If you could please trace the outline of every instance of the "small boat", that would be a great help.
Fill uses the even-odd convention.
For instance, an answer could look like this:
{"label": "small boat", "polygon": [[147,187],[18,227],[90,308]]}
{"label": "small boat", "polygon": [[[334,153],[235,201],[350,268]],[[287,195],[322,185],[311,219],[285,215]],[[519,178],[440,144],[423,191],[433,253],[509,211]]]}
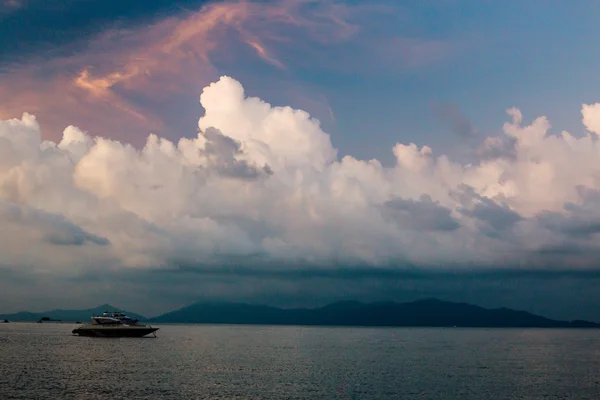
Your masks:
{"label": "small boat", "polygon": [[142,337],[153,334],[159,329],[148,325],[139,324],[137,319],[133,319],[120,312],[107,312],[100,316],[91,316],[92,323],[83,325],[73,330],[72,333],[82,336],[99,337]]}
{"label": "small boat", "polygon": [[63,321],[57,319],[56,320],[49,317],[42,317],[36,322],[41,323],[59,323]]}

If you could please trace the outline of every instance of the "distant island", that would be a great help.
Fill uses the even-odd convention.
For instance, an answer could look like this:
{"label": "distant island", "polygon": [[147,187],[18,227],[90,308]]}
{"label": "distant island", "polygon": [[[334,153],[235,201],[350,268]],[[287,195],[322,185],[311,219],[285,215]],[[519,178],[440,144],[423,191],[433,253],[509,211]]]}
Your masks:
{"label": "distant island", "polygon": [[68,322],[85,321],[86,323],[90,321],[91,316],[96,315],[100,315],[105,311],[119,311],[127,313],[130,317],[140,319],[147,319],[134,313],[129,313],[113,306],[108,304],[104,304],[94,308],[78,310],[67,310],[59,309],[41,312],[40,313],[24,312],[20,312],[12,314],[0,314],[0,320],[4,320],[14,322]]}
{"label": "distant island", "polygon": [[448,302],[435,299],[429,299],[403,303],[389,302],[363,303],[350,301],[334,303],[323,307],[308,309],[284,309],[276,307],[238,303],[201,302],[152,318],[147,318],[106,304],[92,309],[82,310],[54,310],[41,313],[22,313],[0,315],[0,320],[4,319],[12,321],[37,321],[44,317],[65,321],[89,321],[90,316],[107,311],[120,311],[140,320],[156,323],[221,324],[333,326],[404,327],[485,327],[508,328],[512,327],[533,328],[600,328],[600,324],[584,320],[566,321],[554,320],[526,312],[506,308],[488,309],[465,303]]}
{"label": "distant island", "polygon": [[47,322],[63,322],[59,319],[53,319],[49,317],[45,316],[46,317],[42,317],[36,322],[40,323]]}

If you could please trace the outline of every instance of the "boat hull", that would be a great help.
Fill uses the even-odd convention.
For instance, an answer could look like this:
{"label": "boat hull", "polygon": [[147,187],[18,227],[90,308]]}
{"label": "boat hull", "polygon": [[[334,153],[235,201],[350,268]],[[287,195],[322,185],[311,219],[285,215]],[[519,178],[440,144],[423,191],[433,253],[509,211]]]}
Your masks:
{"label": "boat hull", "polygon": [[141,327],[121,326],[111,327],[101,326],[103,327],[95,326],[85,326],[74,329],[72,333],[80,336],[95,337],[109,337],[113,338],[117,337],[143,337],[156,332],[159,328],[147,327]]}

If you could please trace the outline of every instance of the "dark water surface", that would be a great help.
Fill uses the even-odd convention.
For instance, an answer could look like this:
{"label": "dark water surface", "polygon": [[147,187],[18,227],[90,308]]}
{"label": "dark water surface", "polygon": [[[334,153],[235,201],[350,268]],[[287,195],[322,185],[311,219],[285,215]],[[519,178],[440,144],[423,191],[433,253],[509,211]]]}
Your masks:
{"label": "dark water surface", "polygon": [[0,324],[0,399],[320,399],[600,399],[600,330],[470,329],[399,329],[165,325],[161,326],[156,339],[102,339],[71,336],[72,324]]}

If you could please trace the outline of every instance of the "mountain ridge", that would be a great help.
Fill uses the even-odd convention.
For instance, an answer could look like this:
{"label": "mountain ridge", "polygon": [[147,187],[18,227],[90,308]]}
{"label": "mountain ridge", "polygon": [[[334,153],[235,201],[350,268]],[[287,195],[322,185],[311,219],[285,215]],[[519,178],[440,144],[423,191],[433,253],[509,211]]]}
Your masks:
{"label": "mountain ridge", "polygon": [[48,317],[53,320],[70,321],[88,321],[91,316],[106,311],[121,311],[133,318],[154,323],[228,324],[273,325],[340,326],[429,327],[475,327],[570,328],[600,328],[600,323],[581,320],[562,321],[544,317],[526,311],[509,309],[505,307],[490,309],[467,303],[445,301],[433,298],[407,302],[384,301],[369,303],[354,301],[341,301],[314,308],[294,308],[286,309],[273,306],[235,302],[201,301],[163,314],[152,318],[148,318],[107,304],[84,310],[69,310],[57,309],[39,313],[23,312],[11,314],[0,314],[0,320],[19,321],[36,321],[43,317]]}
{"label": "mountain ridge", "polygon": [[10,314],[0,314],[0,320],[17,321],[30,322],[39,320],[44,317],[50,318],[51,320],[69,322],[84,321],[88,322],[93,315],[98,315],[106,311],[116,311],[123,312],[132,318],[136,318],[140,320],[146,320],[147,318],[138,314],[130,312],[124,310],[106,303],[99,306],[87,309],[76,310],[62,309],[55,309],[42,312],[34,312],[22,311]]}
{"label": "mountain ridge", "polygon": [[505,308],[487,309],[473,304],[450,302],[431,298],[402,303],[389,301],[372,303],[363,303],[355,301],[342,301],[311,309],[305,308],[284,309],[271,306],[237,303],[199,302],[149,319],[149,321],[159,323],[247,324],[329,326],[375,326],[470,327],[590,327],[599,328],[600,324],[594,322],[579,320],[566,321],[556,320],[533,314],[526,311]]}

